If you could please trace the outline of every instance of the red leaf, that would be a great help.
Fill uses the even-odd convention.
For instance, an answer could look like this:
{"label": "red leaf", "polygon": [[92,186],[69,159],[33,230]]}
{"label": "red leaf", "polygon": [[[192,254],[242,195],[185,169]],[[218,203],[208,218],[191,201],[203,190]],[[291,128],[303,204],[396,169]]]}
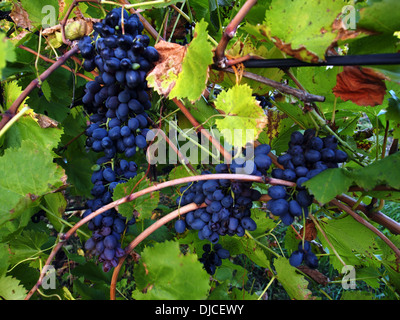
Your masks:
{"label": "red leaf", "polygon": [[343,71],[337,75],[337,85],[332,89],[336,97],[340,97],[344,101],[350,100],[360,106],[374,106],[382,104],[386,91],[386,86],[383,80],[383,77],[371,69],[352,66],[346,66]]}

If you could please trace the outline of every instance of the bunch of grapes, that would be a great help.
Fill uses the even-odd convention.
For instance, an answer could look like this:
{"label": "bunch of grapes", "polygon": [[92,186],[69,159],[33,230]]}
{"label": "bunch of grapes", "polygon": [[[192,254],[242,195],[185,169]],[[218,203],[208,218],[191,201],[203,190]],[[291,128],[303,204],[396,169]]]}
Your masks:
{"label": "bunch of grapes", "polygon": [[[88,228],[92,231],[92,235],[85,244],[85,249],[92,255],[99,256],[99,261],[103,263],[102,267],[105,272],[116,266],[120,257],[124,255],[124,252],[120,245],[120,240],[123,233],[127,230],[128,226],[135,223],[135,218],[128,220],[119,214],[118,211],[112,208],[95,217],[88,222]],[[88,209],[83,213],[83,218],[102,207],[112,202],[112,198],[114,190],[117,184],[125,182],[129,178],[136,176],[137,164],[133,161],[129,161],[122,159],[117,161],[102,163],[103,157],[97,161],[97,170],[93,172],[91,180],[94,185],[91,192],[94,198],[87,201]]]}
{"label": "bunch of grapes", "polygon": [[204,244],[203,247],[204,252],[199,260],[204,265],[204,269],[211,275],[215,275],[216,267],[221,266],[222,262],[222,259],[226,259],[230,257],[230,254],[228,250],[223,248],[221,244],[216,244],[212,249],[210,244]]}
{"label": "bunch of grapes", "polygon": [[[206,239],[215,245],[219,240],[219,236],[232,235],[244,236],[246,230],[253,231],[258,227],[255,222],[251,217],[251,209],[254,201],[258,200],[261,195],[259,191],[252,188],[252,182],[222,179],[209,180],[190,183],[180,188],[180,195],[177,199],[177,205],[183,206],[193,202],[200,206],[203,203],[207,204],[207,208],[199,208],[186,214],[185,220],[181,219],[176,221],[175,228],[178,233],[183,233],[186,228],[193,229],[198,231],[198,236],[201,240]],[[271,149],[269,145],[265,144],[255,148],[253,158],[248,153],[246,158],[235,158],[230,165],[224,164],[218,164],[215,169],[217,173],[243,173],[260,176],[266,173],[271,164],[271,160],[268,155]],[[202,174],[210,174],[210,171],[203,171]]]}
{"label": "bunch of grapes", "polygon": [[[83,68],[89,72],[97,69],[100,73],[94,80],[87,83],[85,89],[85,94],[82,99],[86,111],[90,116],[90,123],[85,132],[87,137],[86,144],[87,148],[101,155],[97,162],[97,167],[92,176],[93,187],[91,193],[94,198],[87,201],[88,209],[83,213],[84,217],[111,202],[116,185],[125,182],[137,175],[137,166],[135,162],[128,159],[135,155],[137,151],[147,147],[147,135],[150,131],[147,111],[151,108],[150,98],[147,92],[147,83],[145,79],[147,73],[159,58],[156,48],[149,46],[150,38],[142,33],[143,25],[136,14],[129,15],[128,11],[117,8],[110,11],[102,21],[93,25],[94,31],[91,36],[84,36],[77,44],[84,59]],[[122,216],[114,209],[110,209],[88,222],[88,227],[92,232],[92,236],[85,244],[85,248],[89,253],[99,257],[99,261],[103,263],[103,270],[107,271],[116,266],[118,260],[124,253],[120,243],[121,237],[129,225],[135,223],[135,218],[128,220]]]}
{"label": "bunch of grapes", "polygon": [[298,249],[294,251],[291,255],[289,259],[289,263],[294,267],[298,267],[300,265],[304,262],[308,267],[312,269],[316,269],[318,266],[318,259],[315,254],[311,251],[311,246],[309,242],[304,240],[304,244],[301,240],[298,245]]}
{"label": "bunch of grapes", "polygon": [[337,139],[332,135],[323,138],[317,137],[314,129],[306,129],[304,134],[298,131],[292,133],[287,153],[278,157],[278,161],[283,167],[283,169],[276,168],[272,170],[271,175],[274,178],[295,182],[297,187],[293,188],[287,187],[281,185],[277,185],[269,188],[268,193],[271,199],[266,206],[274,216],[279,216],[284,224],[291,225],[296,217],[308,217],[308,208],[313,203],[313,198],[302,184],[328,168],[337,168],[339,163],[347,162],[347,155],[344,151],[337,149],[338,145]]}
{"label": "bunch of grapes", "polygon": [[136,14],[129,15],[127,11],[123,11],[123,16],[119,8],[111,10],[102,22],[95,23],[92,37],[86,36],[81,39],[78,45],[84,61],[83,68],[87,71],[92,71],[97,67],[99,74],[94,80],[87,83],[84,96],[82,100],[87,111],[92,114],[90,118],[91,122],[86,131],[87,139],[87,146],[96,152],[103,152],[110,160],[118,154],[122,154],[127,158],[134,156],[138,149],[144,149],[147,145],[146,136],[149,131],[149,124],[147,111],[151,108],[150,98],[147,92],[147,83],[145,79],[147,73],[159,58],[157,50],[149,44],[150,38],[146,35],[142,35],[143,25]]}
{"label": "bunch of grapes", "polygon": [[263,109],[268,108],[269,108],[273,107],[273,103],[270,101],[275,99],[271,96],[261,95],[254,94],[256,100],[259,101],[260,105]]}

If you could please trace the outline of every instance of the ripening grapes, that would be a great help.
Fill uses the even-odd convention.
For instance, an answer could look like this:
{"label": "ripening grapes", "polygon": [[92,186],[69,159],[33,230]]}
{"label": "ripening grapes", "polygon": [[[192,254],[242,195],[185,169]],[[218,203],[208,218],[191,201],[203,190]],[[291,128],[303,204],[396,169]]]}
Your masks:
{"label": "ripening grapes", "polygon": [[[253,231],[257,228],[256,222],[251,218],[251,209],[253,206],[253,201],[257,201],[261,195],[259,191],[252,188],[252,182],[234,180],[216,179],[193,182],[181,187],[176,202],[177,206],[182,206],[192,203],[199,205],[205,203],[207,207],[197,209],[186,214],[184,218],[177,220],[175,224],[175,229],[177,233],[183,233],[187,229],[196,230],[200,240],[206,239],[212,244],[217,244],[221,236],[229,235],[230,236],[236,235],[240,237],[245,235],[246,230]],[[230,165],[224,163],[216,165],[215,169],[216,173],[237,173],[261,176],[266,174],[272,162],[268,154],[271,149],[269,145],[264,144],[254,148],[254,156],[234,158]],[[211,174],[211,171],[203,171],[202,174]]]}
{"label": "ripening grapes", "polygon": [[323,138],[317,137],[314,129],[308,129],[303,132],[296,131],[291,134],[288,151],[284,154],[278,157],[278,162],[284,167],[283,169],[275,168],[271,171],[271,177],[285,180],[297,183],[295,188],[278,185],[269,188],[268,195],[272,198],[267,204],[268,210],[274,215],[279,217],[285,225],[291,225],[297,216],[300,219],[308,216],[309,208],[313,201],[313,197],[302,184],[327,169],[332,168],[337,168],[339,164],[347,161],[347,154],[338,148],[338,140],[332,135]]}
{"label": "ripening grapes", "polygon": [[[135,218],[128,220],[122,216],[114,208],[106,211],[90,220],[87,227],[92,231],[92,236],[85,244],[85,248],[88,253],[95,256],[99,256],[99,261],[103,263],[103,270],[107,272],[118,264],[118,258],[124,255],[119,242],[123,233],[128,230],[129,225],[135,224]],[[113,169],[109,162],[102,162],[107,159],[103,157],[97,161],[98,170],[93,172],[91,180],[93,186],[91,193],[94,198],[87,201],[88,208],[83,214],[82,219],[104,206],[112,202],[112,198],[115,187],[120,183],[124,183],[129,179],[136,176],[137,166],[135,162],[122,159],[114,162]]]}
{"label": "ripening grapes", "polygon": [[304,244],[301,240],[298,245],[298,249],[292,252],[292,253],[289,259],[289,263],[294,267],[298,267],[299,266],[304,262],[305,265],[312,269],[316,269],[318,266],[318,260],[317,256],[313,253],[311,249],[311,245],[308,241],[304,241]]}
{"label": "ripening grapes", "polygon": [[[97,159],[97,168],[92,175],[93,186],[91,192],[93,198],[87,201],[88,209],[83,213],[83,218],[107,204],[111,203],[114,190],[119,183],[123,183],[137,175],[137,166],[135,162],[130,160],[138,151],[147,148],[147,141],[146,137],[149,130],[149,124],[147,111],[151,108],[151,104],[145,77],[159,58],[156,48],[149,46],[150,40],[147,35],[142,34],[143,26],[136,14],[129,15],[126,10],[122,13],[120,7],[110,11],[103,20],[93,25],[94,32],[89,36],[84,36],[77,44],[84,59],[83,68],[89,72],[97,69],[99,74],[94,80],[87,83],[85,89],[85,94],[82,99],[85,110],[89,115],[90,123],[85,132],[87,137],[86,144],[87,148],[99,154],[101,158]],[[125,254],[121,246],[120,240],[122,235],[131,224],[135,223],[135,218],[128,220],[119,214],[117,210],[110,209],[89,221],[88,226],[92,233],[92,237],[84,244],[87,251],[90,255],[98,256],[105,272],[116,266],[119,258]]]}
{"label": "ripening grapes", "polygon": [[[109,12],[104,20],[93,25],[94,31],[92,35],[83,37],[79,42],[80,53],[84,59],[83,68],[87,71],[93,71],[96,67],[100,74],[92,81],[87,83],[85,94],[82,100],[86,110],[90,115],[91,122],[86,131],[87,139],[86,143],[87,147],[96,152],[101,152],[110,159],[120,155],[129,158],[134,156],[138,150],[147,148],[146,136],[149,125],[147,112],[151,107],[150,97],[147,92],[147,83],[145,77],[159,58],[159,54],[155,48],[149,45],[150,40],[147,35],[142,35],[143,26],[136,14],[129,15],[126,10],[122,19],[120,9],[116,8]],[[124,23],[122,32],[121,18]]]}
{"label": "ripening grapes", "polygon": [[216,271],[216,267],[221,266],[222,264],[222,260],[224,259],[228,259],[230,256],[230,252],[226,249],[223,248],[221,244],[216,244],[212,248],[210,244],[204,244],[203,247],[204,252],[199,260],[203,265],[205,270],[211,275],[214,275]]}

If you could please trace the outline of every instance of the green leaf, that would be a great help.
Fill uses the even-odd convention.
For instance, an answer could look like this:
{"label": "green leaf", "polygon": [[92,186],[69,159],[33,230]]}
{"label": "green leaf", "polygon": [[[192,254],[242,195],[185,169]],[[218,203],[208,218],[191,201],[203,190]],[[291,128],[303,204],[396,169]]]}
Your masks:
{"label": "green leaf", "polygon": [[199,99],[206,86],[209,70],[208,72],[209,67],[213,62],[212,46],[209,42],[207,36],[207,23],[203,20],[196,24],[194,32],[194,38],[189,45],[185,56],[182,63],[182,70],[179,74],[175,85],[171,91],[169,96],[171,99],[175,97],[178,98],[187,98],[193,102]]}
{"label": "green leaf", "polygon": [[290,103],[282,102],[277,102],[275,101],[274,103],[279,110],[283,112],[291,119],[302,128],[304,129],[309,128],[314,128],[315,126],[311,119],[310,118],[307,114],[303,112],[299,105]]}
{"label": "green leaf", "polygon": [[386,114],[386,118],[389,122],[389,120],[395,120],[398,124],[400,121],[400,101],[393,91],[389,91],[392,96],[393,97],[389,98],[388,106]]}
{"label": "green leaf", "polygon": [[67,204],[67,202],[64,196],[61,192],[56,192],[58,193],[53,193],[45,195],[44,198],[46,205],[46,206],[51,213],[47,212],[46,211],[46,216],[57,231],[60,232],[63,226],[63,224],[59,221],[61,220],[66,208]]}
{"label": "green leaf", "polygon": [[400,2],[396,0],[381,0],[377,1],[370,1],[369,3],[370,5],[360,9],[359,13],[361,17],[357,23],[357,28],[365,29],[367,30],[385,34],[392,34],[396,31],[400,31],[400,23],[399,16],[400,6]]}
{"label": "green leaf", "polygon": [[333,109],[333,103],[335,100],[335,96],[332,91],[332,88],[335,87],[337,79],[336,78],[337,74],[340,72],[340,68],[336,67],[331,68],[319,67],[308,67],[306,68],[298,68],[296,71],[296,77],[305,89],[309,92],[316,95],[321,95],[325,97],[325,102],[320,104],[321,108],[325,112],[329,111]]}
{"label": "green leaf", "polygon": [[41,248],[43,244],[47,242],[49,238],[47,234],[42,232],[38,232],[30,230],[25,230],[10,243],[10,252],[11,250],[10,259],[10,263],[15,264],[22,260],[36,256],[43,255]]}
{"label": "green leaf", "polygon": [[16,58],[16,56],[14,51],[14,47],[11,42],[5,39],[6,35],[2,31],[0,34],[0,78],[2,78],[2,72],[3,70],[6,66],[7,61],[10,62],[14,62]]}
{"label": "green leaf", "polygon": [[53,157],[50,150],[36,144],[31,141],[23,140],[20,148],[9,148],[5,150],[4,154],[0,159],[0,173],[2,177],[0,180],[0,210],[0,225],[9,220],[16,218],[27,209],[37,204],[36,200],[42,196],[55,190],[59,187],[63,185],[63,180],[64,173],[62,169],[53,162]]}
{"label": "green leaf", "polygon": [[265,115],[263,110],[252,94],[252,89],[247,85],[236,85],[227,91],[222,91],[218,96],[215,102],[216,108],[224,113],[224,118],[215,120],[217,127],[227,142],[236,147],[244,147],[248,142],[256,140],[258,136],[267,123],[267,118]]}
{"label": "green leaf", "polygon": [[59,5],[57,0],[37,0],[33,1],[27,0],[21,0],[20,2],[23,8],[29,15],[29,19],[34,27],[39,27],[45,24],[53,26],[58,23]]}
{"label": "green leaf", "polygon": [[49,119],[43,115],[35,114],[32,112],[26,114],[17,121],[7,132],[4,143],[4,147],[20,147],[23,140],[24,141],[31,141],[41,147],[50,151],[57,147],[60,141],[61,135],[63,134],[63,130],[57,127],[53,127],[51,126],[47,127],[41,122],[39,123],[38,119],[43,120]]}
{"label": "green leaf", "polygon": [[[145,194],[130,202],[122,204],[118,206],[118,212],[125,217],[129,219],[132,217],[134,210],[138,212],[138,219],[147,219],[151,217],[153,211],[157,206],[159,202],[160,196],[160,191]],[[134,178],[130,179],[125,183],[118,184],[114,190],[113,196],[113,200],[115,201],[128,195],[132,192],[136,192],[144,189],[151,186],[151,182],[146,178],[141,181],[135,189],[134,188],[138,181],[144,177],[144,172]]]}
{"label": "green leaf", "polygon": [[[375,259],[374,254],[374,250],[377,246],[376,240],[376,234],[355,220],[350,216],[346,216],[346,217],[339,219],[324,220],[320,225],[332,245],[343,261],[348,265],[359,265],[364,256],[373,260]],[[342,271],[343,265],[333,252],[332,248],[318,230],[318,236],[325,250],[330,253],[329,260],[333,267],[340,272]]]}
{"label": "green leaf", "polygon": [[9,253],[8,249],[9,249],[7,244],[0,244],[0,277],[2,277],[7,271],[9,264]]}
{"label": "green leaf", "polygon": [[[140,6],[134,7],[136,8],[146,10],[144,9],[160,8],[164,8],[170,5],[173,5],[182,2],[182,0],[166,0],[155,2],[157,1],[151,1],[147,0],[149,1],[143,1],[137,2],[141,4]],[[146,4],[146,2],[149,2],[149,4]]]}
{"label": "green leaf", "polygon": [[148,247],[143,250],[141,261],[134,271],[134,275],[136,280],[137,288],[132,295],[133,298],[139,300],[198,300],[206,298],[210,289],[209,276],[200,263],[196,254],[188,253],[184,256],[180,250],[178,242],[167,241],[162,243],[157,243],[152,247]]}
{"label": "green leaf", "polygon": [[0,278],[0,297],[5,300],[22,300],[26,297],[27,291],[21,284],[20,286],[20,281],[12,277],[8,276],[4,276]]}
{"label": "green leaf", "polygon": [[257,238],[257,237],[262,235],[276,226],[276,223],[271,219],[266,218],[266,212],[258,208],[252,208],[251,211],[251,218],[255,221],[257,225],[257,229],[251,232],[252,236]]}
{"label": "green leaf", "polygon": [[304,184],[315,197],[316,200],[321,203],[324,204],[330,201],[338,195],[342,193],[347,192],[348,188],[353,184],[353,180],[345,169],[339,168],[325,170],[316,176],[304,183]]}
{"label": "green leaf", "polygon": [[283,257],[280,257],[274,260],[274,264],[277,275],[277,278],[291,298],[297,300],[313,300],[312,293],[307,287],[308,282],[303,276],[296,272],[296,268],[292,267],[287,259]]}
{"label": "green leaf", "polygon": [[351,176],[353,179],[355,184],[367,190],[371,190],[378,185],[387,185],[396,189],[400,189],[400,170],[393,170],[393,168],[399,168],[400,164],[400,153],[398,152],[393,154],[366,167],[351,172]]}
{"label": "green leaf", "polygon": [[266,28],[267,35],[272,39],[276,41],[278,47],[290,55],[294,56],[298,59],[310,62],[324,59],[326,50],[336,38],[336,34],[332,29],[332,24],[341,12],[341,11],[346,2],[334,0],[318,1],[300,0],[296,1],[288,0],[271,0],[270,10],[267,10],[264,24]]}
{"label": "green leaf", "polygon": [[[14,101],[19,97],[22,92],[21,88],[16,81],[9,81],[4,83],[4,98],[5,102],[4,109],[5,110],[9,109]],[[23,105],[24,101],[20,104]]]}

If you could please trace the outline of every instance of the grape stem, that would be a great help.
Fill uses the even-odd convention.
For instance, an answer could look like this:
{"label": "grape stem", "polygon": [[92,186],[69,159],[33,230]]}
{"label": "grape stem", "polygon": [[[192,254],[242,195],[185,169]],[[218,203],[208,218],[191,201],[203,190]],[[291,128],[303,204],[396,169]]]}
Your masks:
{"label": "grape stem", "polygon": [[[289,94],[294,96],[300,100],[306,102],[315,102],[313,101],[321,102],[325,102],[325,97],[311,94],[305,91],[300,90],[289,86],[285,84],[278,82],[256,74],[247,71],[243,71],[243,77],[244,77],[260,82],[272,87],[284,93]],[[234,73],[234,70],[231,68],[226,68],[222,70],[230,73]]]}

